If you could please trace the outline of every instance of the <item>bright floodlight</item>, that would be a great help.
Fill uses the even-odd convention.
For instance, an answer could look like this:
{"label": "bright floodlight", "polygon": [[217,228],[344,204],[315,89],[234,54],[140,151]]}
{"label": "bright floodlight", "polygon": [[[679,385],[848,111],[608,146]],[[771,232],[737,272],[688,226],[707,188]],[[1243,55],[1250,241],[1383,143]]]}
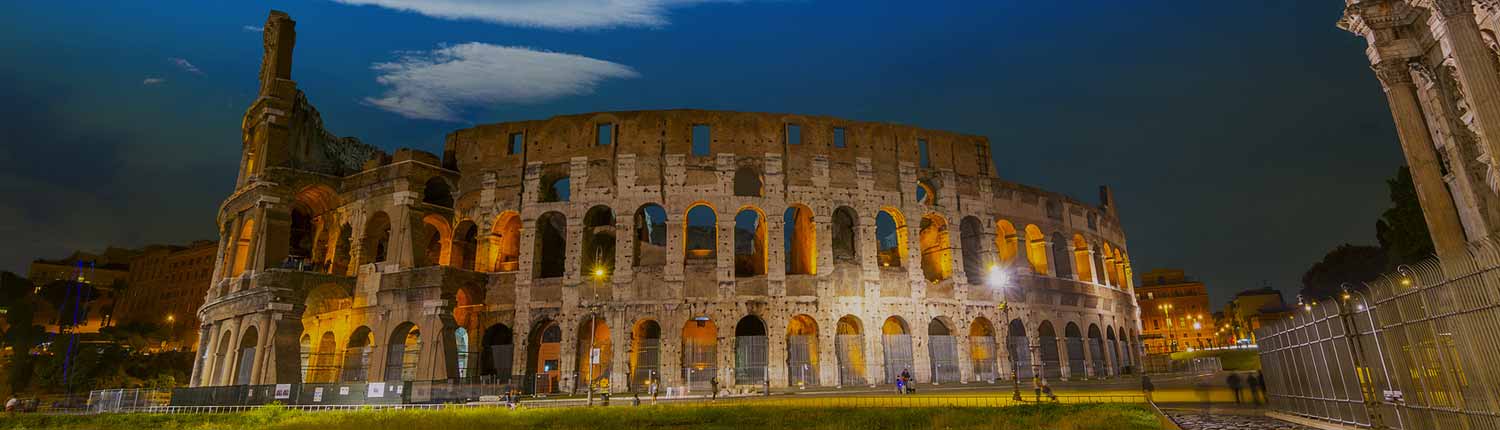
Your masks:
{"label": "bright floodlight", "polygon": [[993,287],[998,288],[1003,288],[1008,282],[1007,275],[1005,271],[994,265],[991,265],[988,270],[987,279],[988,283]]}

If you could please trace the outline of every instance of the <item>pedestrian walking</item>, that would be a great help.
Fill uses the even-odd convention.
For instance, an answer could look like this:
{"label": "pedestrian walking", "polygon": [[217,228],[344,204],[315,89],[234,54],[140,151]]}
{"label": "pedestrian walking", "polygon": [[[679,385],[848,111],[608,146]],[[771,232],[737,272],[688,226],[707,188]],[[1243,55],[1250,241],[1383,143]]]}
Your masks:
{"label": "pedestrian walking", "polygon": [[896,391],[897,394],[905,394],[905,380],[899,375],[895,379]]}
{"label": "pedestrian walking", "polygon": [[1240,377],[1237,373],[1231,373],[1227,378],[1227,384],[1233,393],[1235,403],[1242,403],[1242,396],[1241,391],[1242,385],[1242,381]]}
{"label": "pedestrian walking", "polygon": [[718,377],[716,376],[712,377],[710,382],[712,391],[711,400],[716,400],[719,389],[719,385],[720,383]]}
{"label": "pedestrian walking", "polygon": [[1264,397],[1264,381],[1261,376],[1252,373],[1248,378],[1248,386],[1252,400],[1257,406],[1262,404]]}
{"label": "pedestrian walking", "polygon": [[1045,382],[1042,382],[1041,389],[1042,393],[1046,395],[1051,401],[1056,402],[1058,401],[1058,397],[1055,395],[1050,387],[1050,385]]}
{"label": "pedestrian walking", "polygon": [[912,378],[909,369],[903,368],[900,378],[905,381],[903,393],[905,394],[909,394],[914,391],[912,384]]}
{"label": "pedestrian walking", "polygon": [[1152,395],[1155,388],[1149,376],[1143,374],[1141,380],[1142,385],[1142,389],[1145,394],[1148,401],[1152,401]]}
{"label": "pedestrian walking", "polygon": [[657,402],[657,398],[659,391],[659,386],[658,381],[654,379],[648,382],[649,391],[651,399],[651,404],[656,406]]}

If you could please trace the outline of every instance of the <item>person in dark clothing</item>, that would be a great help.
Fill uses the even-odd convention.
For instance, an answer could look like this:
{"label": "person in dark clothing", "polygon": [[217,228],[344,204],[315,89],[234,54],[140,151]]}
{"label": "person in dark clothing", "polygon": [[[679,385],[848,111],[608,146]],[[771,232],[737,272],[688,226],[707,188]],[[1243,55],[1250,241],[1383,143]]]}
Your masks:
{"label": "person in dark clothing", "polygon": [[1236,403],[1242,403],[1242,398],[1241,390],[1242,386],[1242,381],[1240,377],[1237,373],[1231,373],[1227,378],[1227,384],[1232,391]]}
{"label": "person in dark clothing", "polygon": [[1155,388],[1149,376],[1145,375],[1142,375],[1142,389],[1145,394],[1148,401],[1150,401]]}
{"label": "person in dark clothing", "polygon": [[712,391],[712,395],[711,399],[716,400],[719,389],[719,379],[715,375],[710,382]]}
{"label": "person in dark clothing", "polygon": [[1256,405],[1260,405],[1263,399],[1262,394],[1264,384],[1260,377],[1255,374],[1251,374],[1247,379],[1248,390],[1252,400]]}
{"label": "person in dark clothing", "polygon": [[900,377],[904,382],[905,380],[904,386],[905,390],[902,392],[908,394],[912,391],[914,391],[912,385],[912,378],[910,373],[908,369],[903,368]]}

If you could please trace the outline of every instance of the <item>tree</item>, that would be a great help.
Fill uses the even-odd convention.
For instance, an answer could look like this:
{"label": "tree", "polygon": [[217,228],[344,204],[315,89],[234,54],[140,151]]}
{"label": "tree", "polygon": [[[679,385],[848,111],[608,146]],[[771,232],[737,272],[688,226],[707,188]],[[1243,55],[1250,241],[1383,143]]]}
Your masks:
{"label": "tree", "polygon": [[1376,224],[1376,235],[1380,246],[1386,250],[1388,255],[1388,262],[1391,267],[1402,264],[1412,264],[1433,256],[1434,249],[1408,167],[1402,166],[1395,176],[1386,180],[1393,207],[1386,210]]}
{"label": "tree", "polygon": [[1375,279],[1388,268],[1387,259],[1387,250],[1380,247],[1344,244],[1325,255],[1323,259],[1305,272],[1302,278],[1302,296],[1315,300],[1327,299],[1340,292],[1342,284],[1347,283],[1357,286]]}

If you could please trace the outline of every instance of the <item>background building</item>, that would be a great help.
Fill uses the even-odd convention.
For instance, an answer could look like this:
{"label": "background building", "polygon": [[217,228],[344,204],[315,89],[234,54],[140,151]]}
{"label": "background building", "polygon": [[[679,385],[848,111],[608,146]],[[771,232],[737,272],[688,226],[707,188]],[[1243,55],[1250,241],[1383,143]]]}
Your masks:
{"label": "background building", "polygon": [[1256,344],[1255,331],[1264,325],[1285,318],[1291,314],[1292,309],[1287,306],[1280,291],[1270,287],[1265,287],[1239,292],[1225,307],[1221,313],[1215,313],[1220,318],[1215,322],[1218,326],[1216,332],[1220,345],[1233,345],[1241,343]]}
{"label": "background building", "polygon": [[78,251],[66,258],[54,260],[41,259],[33,260],[28,269],[28,279],[32,282],[37,299],[42,300],[37,302],[34,322],[43,326],[47,332],[57,333],[66,325],[69,331],[81,333],[94,333],[112,323],[117,289],[126,287],[129,276],[129,261],[139,251],[112,247],[99,254]]}
{"label": "background building", "polygon": [[1215,346],[1214,338],[1215,330],[1213,317],[1205,284],[1187,277],[1182,269],[1156,269],[1141,275],[1141,283],[1135,292],[1141,310],[1142,342],[1148,353],[1160,353],[1182,351],[1192,348],[1197,349]]}
{"label": "background building", "polygon": [[187,246],[150,246],[130,261],[128,286],[120,295],[114,317],[120,323],[145,322],[163,326],[170,332],[167,349],[195,348],[197,325],[196,309],[201,306],[209,285],[214,267],[215,242],[205,240],[194,242]]}

